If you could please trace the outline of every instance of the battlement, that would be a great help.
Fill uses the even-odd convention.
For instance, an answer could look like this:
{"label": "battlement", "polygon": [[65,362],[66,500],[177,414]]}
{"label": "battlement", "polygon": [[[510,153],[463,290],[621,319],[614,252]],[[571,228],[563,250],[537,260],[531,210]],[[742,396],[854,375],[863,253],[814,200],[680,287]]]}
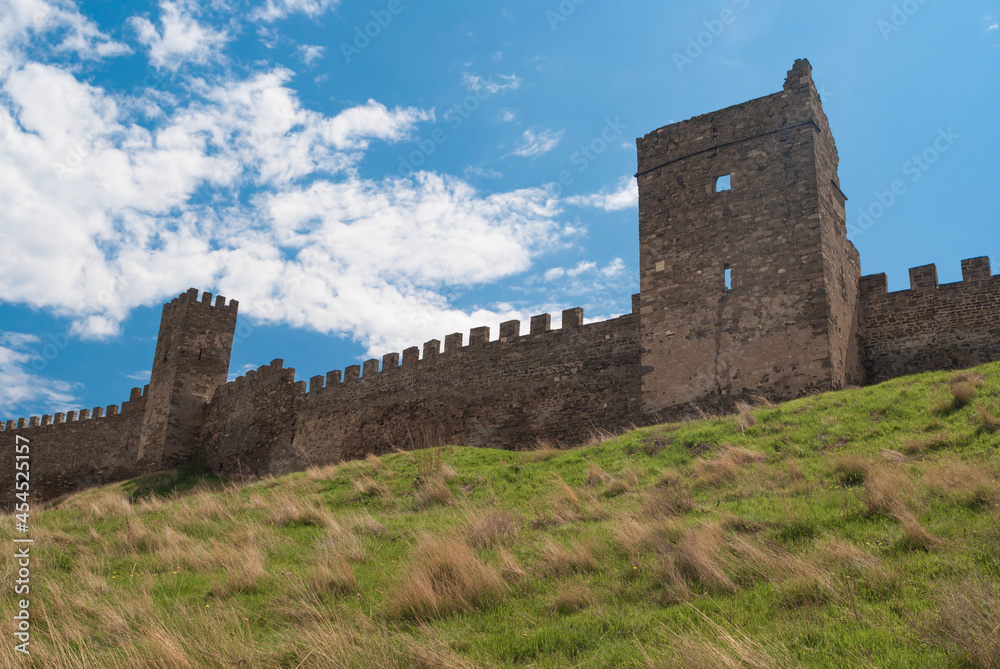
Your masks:
{"label": "battlement", "polygon": [[301,392],[305,392],[305,382],[299,382],[295,384],[295,368],[283,368],[283,359],[276,359],[267,365],[260,366],[255,370],[250,370],[245,374],[231,381],[219,386],[216,390],[214,399],[225,397],[238,392],[243,389],[251,389],[262,383],[275,381],[275,379],[296,385]]}
{"label": "battlement", "polygon": [[221,295],[215,296],[213,305],[213,294],[207,291],[201,294],[201,299],[199,300],[200,291],[195,288],[191,288],[164,305],[164,311],[174,309],[180,306],[197,305],[208,308],[228,311],[235,315],[238,311],[239,304],[238,300],[230,300],[228,304],[225,297]]}
{"label": "battlement", "polygon": [[862,335],[868,381],[878,381],[906,374],[932,370],[962,368],[1000,359],[1000,275],[993,275],[987,256],[962,260],[962,281],[940,285],[936,266],[932,264],[909,269],[910,289],[889,292],[886,274],[861,277],[859,296]]}
{"label": "battlement", "polygon": [[395,352],[386,354],[380,359],[369,359],[361,365],[348,366],[343,372],[336,370],[309,379],[308,393],[333,390],[348,384],[371,381],[380,376],[429,364],[436,364],[445,360],[453,354],[519,343],[527,343],[557,333],[573,332],[588,327],[584,322],[584,311],[581,307],[562,311],[561,328],[553,330],[551,326],[552,314],[543,314],[531,317],[527,324],[527,334],[522,334],[523,323],[517,320],[500,323],[498,338],[490,339],[491,329],[485,326],[470,329],[468,344],[464,344],[464,336],[461,332],[445,336],[443,351],[441,341],[436,339],[424,343],[422,348],[415,346],[405,349],[402,354]]}
{"label": "battlement", "polygon": [[37,416],[0,421],[0,432],[10,432],[28,429],[52,427],[65,424],[89,421],[98,421],[102,419],[135,413],[144,409],[149,386],[147,385],[142,388],[132,388],[130,395],[130,399],[120,405],[115,404],[104,407],[99,406],[92,409],[74,410]]}
{"label": "battlement", "polygon": [[978,257],[961,261],[963,281],[946,284],[939,284],[936,264],[931,264],[909,269],[910,288],[905,290],[889,292],[887,275],[883,273],[864,276],[860,278],[860,291],[863,299],[870,299],[887,295],[897,295],[914,291],[923,291],[932,290],[942,287],[954,288],[964,286],[974,290],[981,288],[984,283],[992,281],[1000,281],[1000,275],[992,275],[991,270],[991,264],[988,257]]}

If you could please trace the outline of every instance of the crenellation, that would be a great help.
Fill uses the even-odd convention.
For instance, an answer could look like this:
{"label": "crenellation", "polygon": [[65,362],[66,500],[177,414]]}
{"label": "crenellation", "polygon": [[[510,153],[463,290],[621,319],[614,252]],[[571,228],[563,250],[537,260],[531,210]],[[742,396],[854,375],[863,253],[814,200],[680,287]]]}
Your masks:
{"label": "crenellation", "polygon": [[961,264],[963,280],[965,283],[976,284],[988,281],[992,278],[990,258],[986,256],[962,260]]}
{"label": "crenellation", "polygon": [[475,347],[482,346],[489,342],[490,334],[490,328],[487,326],[473,328],[470,332],[469,343],[469,347]]}
{"label": "crenellation", "polygon": [[912,268],[909,271],[910,284],[911,290],[926,290],[938,288],[938,275],[936,265],[931,264],[923,266]]}
{"label": "crenellation", "polygon": [[532,316],[530,322],[530,335],[538,335],[546,333],[551,330],[551,314],[541,314],[543,315]]}
{"label": "crenellation", "polygon": [[888,294],[888,282],[887,275],[883,273],[865,276],[860,279],[859,291],[863,299]]}
{"label": "crenellation", "polygon": [[501,323],[499,334],[500,341],[507,341],[518,338],[520,335],[520,330],[521,324],[519,320],[514,320]]}
{"label": "crenellation", "polygon": [[457,351],[463,347],[464,334],[460,333],[453,333],[445,337],[445,343],[444,347],[445,353],[451,353]]}
{"label": "crenellation", "polygon": [[575,308],[562,311],[562,330],[579,327],[583,326],[584,316],[584,310],[581,308]]}
{"label": "crenellation", "polygon": [[[986,257],[962,260],[962,282],[939,285],[934,264],[910,270],[911,288],[890,293],[885,273],[860,277],[860,256],[846,237],[845,200],[837,173],[839,157],[807,60],[795,61],[780,92],[661,128],[637,140],[639,199],[639,293],[631,296],[631,312],[616,318],[585,324],[583,308],[563,310],[561,327],[553,331],[551,314],[532,316],[525,336],[519,319],[503,322],[493,343],[489,326],[471,329],[467,345],[461,332],[437,339],[299,382],[280,358],[228,381],[239,301],[192,288],[164,304],[150,382],[123,404],[5,421],[0,446],[9,449],[17,429],[53,426],[31,436],[47,454],[38,464],[41,496],[49,498],[84,487],[167,469],[203,457],[213,472],[226,476],[276,475],[375,453],[452,443],[518,449],[543,440],[564,446],[586,441],[592,428],[612,431],[682,413],[691,403],[730,408],[737,399],[756,394],[775,400],[928,370],[967,367],[1000,359],[1000,283]],[[10,475],[0,470],[0,485],[10,487]],[[728,189],[717,185],[727,175]]]}
{"label": "crenellation", "polygon": [[402,367],[406,368],[415,365],[420,359],[420,350],[417,346],[407,348],[403,352],[402,363]]}
{"label": "crenellation", "polygon": [[424,343],[422,359],[427,360],[436,357],[440,354],[441,341],[435,339]]}

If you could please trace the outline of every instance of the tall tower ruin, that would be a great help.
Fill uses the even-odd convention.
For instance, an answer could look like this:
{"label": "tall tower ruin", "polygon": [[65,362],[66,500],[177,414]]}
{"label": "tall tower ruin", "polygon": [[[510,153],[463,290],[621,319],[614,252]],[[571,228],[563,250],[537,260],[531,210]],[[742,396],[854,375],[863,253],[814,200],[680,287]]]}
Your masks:
{"label": "tall tower ruin", "polygon": [[170,468],[196,455],[203,410],[214,394],[217,387],[226,383],[237,318],[238,301],[232,299],[228,306],[220,295],[212,305],[212,293],[205,293],[199,302],[199,291],[193,288],[166,304],[163,308],[139,445],[138,460],[148,466]]}
{"label": "tall tower ruin", "polygon": [[725,401],[755,392],[778,398],[792,397],[808,390],[837,388],[864,380],[858,348],[858,285],[860,266],[858,251],[846,238],[845,201],[837,176],[838,154],[807,60],[797,60],[781,92],[658,129],[637,141],[640,233],[640,319],[643,411],[652,412],[710,397]]}

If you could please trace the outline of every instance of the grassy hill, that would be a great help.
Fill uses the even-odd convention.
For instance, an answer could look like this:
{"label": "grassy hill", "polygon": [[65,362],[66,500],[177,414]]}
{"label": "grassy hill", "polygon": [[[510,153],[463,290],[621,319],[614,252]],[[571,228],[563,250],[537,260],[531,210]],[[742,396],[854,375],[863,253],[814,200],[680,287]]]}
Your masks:
{"label": "grassy hill", "polygon": [[[1000,363],[958,374],[936,373],[900,379],[875,387],[815,396],[776,406],[742,407],[738,415],[639,429],[576,449],[515,452],[454,447],[388,455],[244,485],[179,471],[88,491],[33,514],[31,659],[12,653],[14,595],[2,597],[3,667],[674,667],[998,667],[1000,658]],[[2,583],[13,584],[15,566],[5,559]],[[15,535],[9,518],[0,533],[8,546]]]}

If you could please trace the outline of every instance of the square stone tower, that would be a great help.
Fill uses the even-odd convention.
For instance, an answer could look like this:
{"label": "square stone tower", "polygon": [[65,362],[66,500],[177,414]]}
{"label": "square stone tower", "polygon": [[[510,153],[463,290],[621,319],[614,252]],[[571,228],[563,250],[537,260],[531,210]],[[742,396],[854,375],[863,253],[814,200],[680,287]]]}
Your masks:
{"label": "square stone tower", "polygon": [[227,307],[223,296],[217,297],[213,306],[211,293],[205,293],[199,302],[199,291],[193,288],[166,304],[163,308],[139,445],[138,459],[143,465],[166,468],[174,466],[196,455],[204,407],[212,398],[218,385],[226,384],[237,318],[238,301],[232,299]]}
{"label": "square stone tower", "polygon": [[861,270],[857,249],[846,239],[845,202],[837,174],[839,156],[806,60],[797,60],[781,92],[656,130],[637,141],[640,233],[640,312],[643,410],[649,412],[703,400],[727,402],[752,393],[784,400],[812,389],[833,389],[864,380],[858,348],[858,284]]}

